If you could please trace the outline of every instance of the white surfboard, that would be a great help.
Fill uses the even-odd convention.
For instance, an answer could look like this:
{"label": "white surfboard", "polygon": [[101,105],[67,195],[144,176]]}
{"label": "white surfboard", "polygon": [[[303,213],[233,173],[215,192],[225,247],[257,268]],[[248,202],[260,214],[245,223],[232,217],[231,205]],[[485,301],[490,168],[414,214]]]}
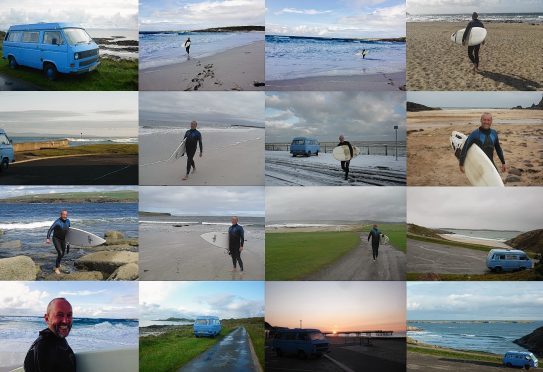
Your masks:
{"label": "white surfboard", "polygon": [[205,233],[200,235],[200,237],[209,243],[218,247],[228,249],[229,247],[229,240],[228,233],[227,231],[224,231],[220,232],[211,232]]}
{"label": "white surfboard", "polygon": [[[102,351],[94,351],[75,353],[76,358],[77,372],[102,372],[106,371],[111,372],[137,372],[139,369],[139,359],[138,348],[132,349],[122,349]],[[20,367],[9,372],[24,372],[24,368]]]}
{"label": "white surfboard", "polygon": [[[473,27],[470,31],[470,36],[469,34],[467,46],[471,46],[478,45],[484,41],[487,35],[487,31],[485,28],[477,27]],[[462,45],[462,40],[465,30],[465,28],[455,32],[451,35],[451,39],[454,43]]]}
{"label": "white surfboard", "polygon": [[91,247],[98,246],[106,242],[106,240],[96,235],[80,229],[70,227],[66,235],[66,241],[70,243],[70,244],[74,246],[85,247]]}
{"label": "white surfboard", "polygon": [[[474,186],[504,186],[503,182],[498,172],[492,162],[477,144],[473,144],[468,150],[464,164],[465,173],[470,183]],[[461,132],[453,131],[450,138],[451,145],[454,152],[458,156],[463,147],[466,140],[467,136]]]}
{"label": "white surfboard", "polygon": [[380,244],[385,245],[389,243],[389,237],[383,234],[380,237]]}
{"label": "white surfboard", "polygon": [[176,160],[184,156],[186,149],[186,139],[184,139],[180,144],[177,149],[173,152],[170,158],[171,159]]}
{"label": "white surfboard", "polygon": [[[333,149],[332,154],[335,159],[339,161],[346,161],[351,160],[350,151],[348,146],[346,145],[341,145],[343,146],[338,146]],[[352,146],[353,150],[353,158],[359,155],[360,153],[360,149],[356,146]]]}
{"label": "white surfboard", "polygon": [[186,41],[184,44],[185,49],[186,48],[190,46],[191,44],[191,42],[190,41]]}

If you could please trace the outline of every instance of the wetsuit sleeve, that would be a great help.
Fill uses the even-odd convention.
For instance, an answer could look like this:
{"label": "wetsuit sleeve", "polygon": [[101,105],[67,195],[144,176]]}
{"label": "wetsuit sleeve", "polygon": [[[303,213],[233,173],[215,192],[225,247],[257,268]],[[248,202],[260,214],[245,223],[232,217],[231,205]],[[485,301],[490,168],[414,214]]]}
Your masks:
{"label": "wetsuit sleeve", "polygon": [[47,239],[50,239],[52,233],[58,223],[58,218],[51,226],[48,231],[47,234]]}
{"label": "wetsuit sleeve", "polygon": [[200,153],[204,152],[203,151],[202,138],[202,137],[201,133],[199,133],[199,141]]}
{"label": "wetsuit sleeve", "polygon": [[496,132],[496,137],[495,146],[496,152],[502,164],[505,164],[505,160],[504,156],[499,140],[497,133]]}
{"label": "wetsuit sleeve", "polygon": [[189,131],[186,131],[184,137],[185,140],[188,136]]}
{"label": "wetsuit sleeve", "polygon": [[372,233],[371,235],[371,229],[368,235],[368,239],[367,240],[369,241],[371,237]]}
{"label": "wetsuit sleeve", "polygon": [[34,345],[31,348],[28,352],[24,362],[24,368],[25,372],[46,372],[55,370],[55,366],[53,361],[51,358],[52,350],[42,343],[44,342],[39,342]]}
{"label": "wetsuit sleeve", "polygon": [[71,225],[70,221],[71,220],[67,219],[67,224],[69,228]]}
{"label": "wetsuit sleeve", "polygon": [[240,247],[243,247],[245,239],[244,238],[244,230],[240,225]]}
{"label": "wetsuit sleeve", "polygon": [[348,145],[351,157],[352,160],[353,154],[353,149],[351,144],[349,143],[351,142],[347,142],[347,146]]}
{"label": "wetsuit sleeve", "polygon": [[459,165],[462,166],[464,165],[465,159],[470,146],[474,144],[478,131],[474,131],[469,135],[464,144],[460,155],[459,161]]}

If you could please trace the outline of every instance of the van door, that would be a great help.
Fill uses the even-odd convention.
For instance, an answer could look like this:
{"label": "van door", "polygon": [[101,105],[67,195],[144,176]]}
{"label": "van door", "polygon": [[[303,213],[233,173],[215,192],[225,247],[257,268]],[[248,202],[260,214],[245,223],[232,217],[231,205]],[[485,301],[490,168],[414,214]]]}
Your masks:
{"label": "van door", "polygon": [[39,39],[40,31],[24,31],[22,36],[21,51],[20,55],[21,60],[17,60],[20,64],[35,68],[40,69],[42,68],[41,57],[41,52],[39,48]]}
{"label": "van door", "polygon": [[13,146],[8,138],[4,133],[0,133],[0,162],[7,158],[9,164],[13,161],[14,157],[14,155]]}
{"label": "van door", "polygon": [[68,46],[66,42],[62,33],[58,30],[53,30],[49,31],[44,31],[43,36],[41,42],[41,54],[42,62],[49,61],[56,65],[57,70],[62,72],[68,70]]}

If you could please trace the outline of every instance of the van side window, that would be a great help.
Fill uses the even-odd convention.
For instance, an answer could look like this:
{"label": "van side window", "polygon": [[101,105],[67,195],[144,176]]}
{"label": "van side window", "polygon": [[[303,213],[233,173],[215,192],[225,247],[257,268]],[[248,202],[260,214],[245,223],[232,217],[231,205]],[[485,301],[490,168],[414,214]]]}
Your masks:
{"label": "van side window", "polygon": [[8,139],[5,134],[0,134],[0,144],[3,145],[10,145],[10,143]]}
{"label": "van side window", "polygon": [[308,339],[308,338],[307,334],[301,333],[299,333],[298,336],[298,340],[305,341],[309,340]]}
{"label": "van side window", "polygon": [[519,258],[519,260],[527,260],[528,259],[527,256],[521,255]]}
{"label": "van side window", "polygon": [[45,31],[44,33],[43,40],[43,44],[54,45],[62,45],[64,44],[64,40],[60,32],[58,31]]}
{"label": "van side window", "polygon": [[21,41],[28,43],[37,43],[39,38],[39,32],[23,32],[23,40]]}
{"label": "van side window", "polygon": [[286,336],[286,340],[295,340],[296,338],[296,333],[290,332],[292,333],[287,333]]}
{"label": "van side window", "polygon": [[7,41],[14,42],[21,42],[22,38],[22,32],[20,31],[11,31],[13,32],[9,32],[7,36]]}

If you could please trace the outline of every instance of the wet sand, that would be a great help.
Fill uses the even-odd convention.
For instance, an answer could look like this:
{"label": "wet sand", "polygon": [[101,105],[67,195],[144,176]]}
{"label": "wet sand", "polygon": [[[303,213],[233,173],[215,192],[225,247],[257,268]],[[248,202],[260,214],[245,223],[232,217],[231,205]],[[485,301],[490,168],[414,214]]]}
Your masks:
{"label": "wet sand", "polygon": [[406,23],[407,35],[407,90],[487,91],[520,90],[543,90],[543,76],[541,50],[541,39],[543,32],[543,24],[533,25],[526,23],[496,23],[486,22],[482,20],[489,33],[480,51],[480,73],[472,73],[472,65],[467,54],[467,48],[452,42],[449,37],[456,31],[466,27],[467,22],[459,23],[425,22],[410,22]]}
{"label": "wet sand", "polygon": [[175,64],[139,70],[139,84],[140,90],[157,91],[173,90],[178,91],[231,91],[264,90],[264,41],[260,41],[251,44],[231,49],[208,57],[191,59]]}
{"label": "wet sand", "polygon": [[[494,118],[493,128],[498,132],[501,146],[503,150],[508,170],[505,174],[500,173],[506,186],[543,186],[543,110],[513,110],[479,109],[477,110],[450,110],[411,112],[407,113],[408,156],[407,161],[407,182],[409,186],[469,186],[470,184],[466,176],[460,172],[458,162],[450,146],[449,138],[453,129],[467,134],[479,127],[480,114],[486,111],[491,112]],[[498,166],[500,162],[495,153],[494,161]]]}
{"label": "wet sand", "polygon": [[266,81],[266,91],[276,90],[281,91],[358,91],[362,90],[369,91],[390,91],[405,90],[406,78],[405,72],[397,72],[393,73],[383,73],[363,75],[345,76],[322,76],[292,79]]}

